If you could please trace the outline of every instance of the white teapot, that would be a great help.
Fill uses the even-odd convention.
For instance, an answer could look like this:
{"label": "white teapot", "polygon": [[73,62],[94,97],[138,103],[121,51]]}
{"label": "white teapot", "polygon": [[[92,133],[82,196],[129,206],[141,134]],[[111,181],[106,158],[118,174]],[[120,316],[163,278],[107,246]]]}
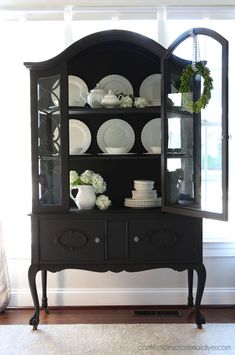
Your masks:
{"label": "white teapot", "polygon": [[87,103],[93,108],[100,108],[102,107],[101,102],[102,99],[107,93],[106,89],[100,88],[97,84],[96,87],[90,91],[87,97]]}
{"label": "white teapot", "polygon": [[106,107],[107,108],[111,108],[118,107],[120,105],[120,101],[118,97],[115,94],[114,95],[110,89],[107,94],[102,98],[101,102],[102,106]]}

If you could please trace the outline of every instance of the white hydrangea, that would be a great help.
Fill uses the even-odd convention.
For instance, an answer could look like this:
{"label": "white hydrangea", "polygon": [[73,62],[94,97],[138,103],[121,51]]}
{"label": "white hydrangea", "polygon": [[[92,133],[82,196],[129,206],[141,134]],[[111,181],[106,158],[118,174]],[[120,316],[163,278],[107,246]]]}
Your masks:
{"label": "white hydrangea", "polygon": [[106,184],[101,175],[96,173],[94,173],[92,177],[92,184],[94,188],[95,192],[95,193],[100,194],[98,193],[103,193],[106,189]]}
{"label": "white hydrangea", "polygon": [[97,197],[96,202],[97,207],[101,210],[107,209],[111,204],[111,200],[109,200],[109,198],[105,195],[101,195]]}
{"label": "white hydrangea", "polygon": [[128,107],[132,107],[133,101],[131,97],[129,96],[125,96],[121,98],[120,103],[120,107],[125,107],[123,108]]}
{"label": "white hydrangea", "polygon": [[77,180],[79,180],[79,176],[76,171],[70,171],[70,183],[71,185],[75,183],[76,183]]}
{"label": "white hydrangea", "polygon": [[89,170],[86,170],[85,172],[81,174],[80,178],[82,182],[82,183],[87,184],[93,185],[92,184],[92,179],[94,174],[93,171]]}
{"label": "white hydrangea", "polygon": [[146,100],[144,100],[146,99],[142,97],[138,97],[136,98],[135,98],[134,102],[134,106],[137,108],[144,108],[147,104]]}
{"label": "white hydrangea", "polygon": [[[95,194],[102,194],[105,190],[106,192],[106,183],[100,174],[94,172],[90,170],[87,170],[84,172],[79,176],[77,172],[75,171],[70,171],[70,190],[71,192],[74,187],[74,186],[81,185],[92,185],[94,189]],[[110,206],[111,202],[107,196],[105,195],[100,195],[96,200],[96,204],[98,208],[102,210],[106,209]]]}

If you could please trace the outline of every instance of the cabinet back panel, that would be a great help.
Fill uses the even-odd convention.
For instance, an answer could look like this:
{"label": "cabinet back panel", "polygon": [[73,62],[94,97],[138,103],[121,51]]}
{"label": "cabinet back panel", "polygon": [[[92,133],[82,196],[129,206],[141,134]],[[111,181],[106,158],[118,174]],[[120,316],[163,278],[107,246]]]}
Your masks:
{"label": "cabinet back panel", "polygon": [[93,45],[82,52],[70,61],[69,66],[69,74],[78,76],[85,81],[89,89],[94,88],[97,83],[105,76],[112,74],[122,75],[131,82],[134,89],[134,95],[139,96],[139,88],[143,80],[148,76],[155,73],[160,73],[160,59],[155,56],[149,51],[136,45],[119,41],[109,41],[109,42],[97,45]]}
{"label": "cabinet back panel", "polygon": [[[157,190],[159,196],[161,196],[161,174],[160,161],[159,157],[151,159],[138,159],[138,157],[128,156],[112,159],[99,157],[93,158],[88,156],[80,159],[76,159],[70,160],[70,170],[76,170],[80,174],[87,170],[92,170],[102,175],[107,184],[107,189],[106,193],[112,201],[112,205],[116,207],[120,206],[124,206],[124,199],[127,197],[132,197],[132,191],[134,188],[133,180],[140,179],[155,180],[155,187]],[[72,200],[71,201],[71,206],[75,206]],[[111,170],[112,174],[109,174]]]}

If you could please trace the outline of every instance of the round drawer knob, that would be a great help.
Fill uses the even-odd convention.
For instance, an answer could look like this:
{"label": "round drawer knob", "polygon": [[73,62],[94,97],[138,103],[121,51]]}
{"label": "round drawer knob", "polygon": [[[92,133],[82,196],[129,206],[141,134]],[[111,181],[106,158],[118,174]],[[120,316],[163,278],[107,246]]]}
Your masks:
{"label": "round drawer knob", "polygon": [[134,239],[134,242],[138,243],[139,241],[139,237],[138,236],[134,236],[133,241]]}
{"label": "round drawer knob", "polygon": [[95,237],[94,241],[95,241],[96,244],[100,243],[100,238],[99,237]]}

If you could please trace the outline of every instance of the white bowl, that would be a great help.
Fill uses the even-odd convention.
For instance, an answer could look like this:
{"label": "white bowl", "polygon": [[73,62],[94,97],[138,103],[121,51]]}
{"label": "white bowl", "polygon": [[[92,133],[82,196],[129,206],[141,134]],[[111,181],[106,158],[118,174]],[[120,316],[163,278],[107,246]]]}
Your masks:
{"label": "white bowl", "polygon": [[151,153],[157,154],[161,154],[161,147],[155,146],[151,146],[150,149],[151,149]]}
{"label": "white bowl", "polygon": [[107,152],[107,153],[112,154],[120,154],[127,153],[128,148],[126,147],[105,147],[105,148]]}
{"label": "white bowl", "polygon": [[142,190],[140,191],[148,190],[152,190],[154,186],[154,181],[150,180],[134,180],[134,186],[135,190]]}

